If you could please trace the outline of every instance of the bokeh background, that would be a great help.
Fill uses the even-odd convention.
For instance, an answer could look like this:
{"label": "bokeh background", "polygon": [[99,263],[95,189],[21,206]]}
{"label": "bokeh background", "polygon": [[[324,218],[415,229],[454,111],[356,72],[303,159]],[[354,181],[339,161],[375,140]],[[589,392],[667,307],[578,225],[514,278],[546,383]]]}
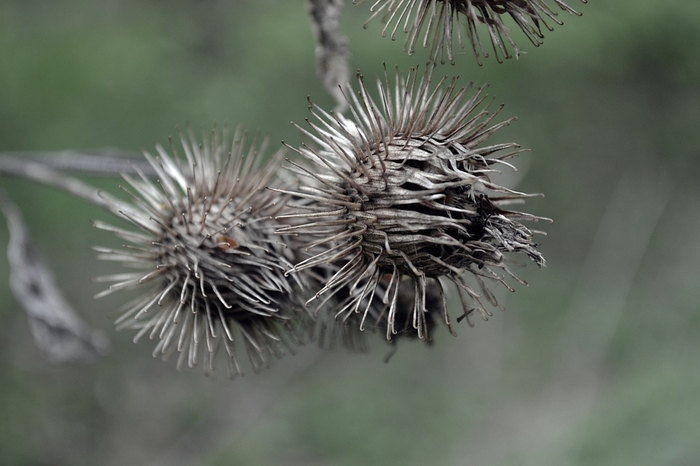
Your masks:
{"label": "bokeh background", "polygon": [[[433,336],[433,346],[403,341],[389,363],[383,362],[390,349],[376,334],[367,354],[305,347],[267,371],[229,382],[223,370],[208,378],[199,371],[183,371],[150,356],[154,342],[132,343],[129,332],[114,332],[112,321],[123,297],[92,300],[101,287],[90,278],[120,269],[97,261],[90,245],[119,245],[119,241],[91,227],[90,219],[112,220],[108,214],[51,188],[8,177],[0,177],[0,185],[18,205],[68,299],[92,326],[104,330],[111,340],[110,354],[89,365],[55,366],[45,362],[31,340],[27,320],[9,291],[7,257],[0,257],[0,465],[538,465],[700,465],[700,111],[700,1],[568,0],[583,16],[560,15],[565,24],[546,34],[544,46],[533,48],[518,30],[513,35],[527,54],[501,64],[490,58],[479,68],[468,50],[458,56],[456,66],[440,66],[437,74],[459,75],[461,82],[490,83],[489,94],[506,105],[501,116],[520,118],[496,137],[531,149],[517,160],[519,171],[510,180],[521,190],[547,194],[528,203],[527,211],[554,219],[540,245],[549,265],[540,271],[529,264],[518,273],[531,284],[511,294],[499,291],[507,309],[470,329],[462,322],[454,339],[443,326]],[[289,122],[307,118],[307,95],[327,109],[333,105],[315,75],[314,42],[304,0],[5,0],[0,3],[0,151],[48,151],[113,147],[132,152],[162,143],[189,120],[196,129],[224,121],[269,135],[275,147],[281,139],[296,145],[302,138]],[[402,52],[402,41],[381,37],[379,20],[363,29],[370,2],[357,9],[348,4],[341,26],[350,39],[351,65],[370,78],[395,64],[404,70],[427,61],[424,49],[411,58]],[[84,176],[84,180],[116,193],[119,180]],[[0,247],[7,245],[7,229],[0,225]]]}

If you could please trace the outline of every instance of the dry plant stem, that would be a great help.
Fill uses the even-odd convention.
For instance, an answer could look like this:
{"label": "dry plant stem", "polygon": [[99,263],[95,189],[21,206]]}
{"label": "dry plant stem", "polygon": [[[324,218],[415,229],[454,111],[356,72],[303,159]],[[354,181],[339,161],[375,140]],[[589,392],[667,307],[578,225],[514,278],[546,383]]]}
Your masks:
{"label": "dry plant stem", "polygon": [[155,176],[155,172],[149,163],[141,155],[112,149],[101,149],[94,151],[58,151],[0,152],[0,166],[18,167],[25,163],[37,163],[58,171],[110,177],[116,177],[124,173],[134,175],[139,171],[150,177]]}
{"label": "dry plant stem", "polygon": [[93,187],[75,178],[58,172],[48,167],[42,163],[30,161],[15,157],[4,156],[0,158],[0,174],[4,174],[17,176],[32,180],[43,184],[55,187],[72,194],[97,206],[104,208],[118,215],[118,209],[115,210],[115,206],[119,206],[123,203],[107,193]]}
{"label": "dry plant stem", "polygon": [[316,48],[317,72],[326,89],[335,99],[337,103],[335,111],[342,114],[347,108],[347,103],[338,86],[346,84],[349,80],[348,53],[348,39],[338,31],[339,21],[344,5],[344,0],[309,0],[308,7],[318,44]]}
{"label": "dry plant stem", "polygon": [[[13,293],[28,315],[31,329],[36,344],[50,361],[62,363],[90,360],[103,353],[107,347],[107,341],[104,336],[89,329],[69,303],[65,299],[56,284],[52,273],[40,257],[23,222],[19,209],[7,199],[1,197],[2,209],[7,219],[10,236],[8,247],[8,258],[11,269],[11,286]],[[4,156],[0,158],[0,174],[18,176],[61,189],[93,204],[117,214],[121,201],[72,177],[57,172],[40,163],[14,157]]]}
{"label": "dry plant stem", "polygon": [[55,282],[54,276],[42,259],[25,225],[18,208],[0,192],[0,209],[5,216],[9,230],[8,259],[11,271],[10,276],[10,287],[15,298],[27,313],[30,329],[36,345],[47,359],[56,363],[81,362],[91,360],[104,353],[107,347],[107,340],[101,332],[91,330],[80,318],[77,313],[63,296]]}

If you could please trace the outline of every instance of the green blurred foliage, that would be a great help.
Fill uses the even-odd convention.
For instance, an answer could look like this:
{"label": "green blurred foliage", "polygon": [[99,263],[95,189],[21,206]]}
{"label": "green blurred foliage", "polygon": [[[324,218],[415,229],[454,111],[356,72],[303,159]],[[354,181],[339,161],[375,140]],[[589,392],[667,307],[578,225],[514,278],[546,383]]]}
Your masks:
{"label": "green blurred foliage", "polygon": [[[389,363],[382,362],[390,348],[374,337],[371,352],[359,355],[305,348],[268,371],[229,383],[221,373],[211,381],[198,372],[175,372],[173,364],[151,359],[151,342],[131,343],[132,335],[113,332],[111,323],[123,297],[92,301],[100,286],[89,279],[115,268],[95,260],[89,245],[120,245],[119,241],[90,227],[91,217],[114,221],[108,214],[52,189],[3,176],[0,185],[20,207],[67,297],[93,326],[109,331],[112,353],[90,366],[56,367],[44,362],[31,341],[26,319],[9,292],[7,261],[0,265],[0,464],[25,465],[149,464],[354,465],[473,465],[688,465],[700,463],[700,304],[700,157],[700,4],[695,0],[668,2],[641,0],[590,1],[585,5],[569,0],[584,16],[561,16],[565,24],[546,34],[544,46],[533,48],[517,30],[513,35],[527,54],[500,65],[489,59],[479,68],[468,50],[458,55],[456,66],[439,66],[437,74],[460,75],[460,82],[490,83],[489,94],[506,105],[500,117],[520,117],[495,139],[516,141],[531,150],[518,158],[520,190],[547,194],[528,203],[526,210],[555,220],[540,241],[549,267],[517,271],[531,284],[506,297],[508,310],[470,329],[460,324],[457,339],[438,331],[433,347],[403,342]],[[326,109],[334,105],[315,76],[314,43],[304,0],[185,0],[163,1],[7,0],[0,3],[0,152],[113,147],[133,151],[163,143],[189,121],[195,129],[223,122],[269,136],[275,149],[282,139],[296,145],[302,140],[290,121],[302,124],[307,115],[307,96]],[[601,230],[602,220],[625,175],[639,193],[669,193],[654,225],[617,224],[630,239],[645,227],[652,232],[620,303],[603,301],[589,316],[607,336],[589,378],[598,381],[588,403],[572,389],[558,408],[550,406],[550,388],[568,338],[577,291],[592,298],[611,292],[587,286],[585,264],[595,253],[596,238],[615,234]],[[351,65],[370,79],[387,68],[423,65],[428,54],[404,55],[401,42],[381,37],[379,20],[362,29],[370,1],[357,9],[347,5],[341,28],[350,38]],[[89,178],[88,182],[117,193],[117,180]],[[614,252],[598,274],[618,261]],[[0,227],[0,245],[7,244],[7,230]],[[551,417],[537,415],[549,408]]]}

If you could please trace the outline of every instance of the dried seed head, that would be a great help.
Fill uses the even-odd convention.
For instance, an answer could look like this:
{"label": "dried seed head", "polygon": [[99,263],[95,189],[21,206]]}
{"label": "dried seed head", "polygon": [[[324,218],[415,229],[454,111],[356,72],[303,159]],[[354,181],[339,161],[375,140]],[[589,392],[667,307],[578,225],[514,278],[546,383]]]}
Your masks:
{"label": "dried seed head", "polygon": [[[557,12],[549,7],[544,0],[375,0],[371,7],[372,14],[366,24],[380,14],[384,15],[386,23],[382,32],[384,36],[390,30],[391,39],[395,39],[396,33],[401,27],[407,35],[405,46],[410,56],[415,52],[416,43],[421,40],[424,48],[431,44],[431,58],[434,62],[439,58],[444,64],[445,56],[453,65],[453,37],[456,35],[459,46],[465,48],[460,23],[465,23],[466,36],[471,43],[477,62],[481,65],[480,56],[488,57],[489,53],[485,49],[478,31],[477,25],[485,25],[492,44],[495,57],[499,62],[512,56],[508,48],[509,43],[517,57],[521,53],[504,21],[504,15],[509,15],[534,46],[543,44],[543,27],[548,30],[553,30],[550,23],[563,24],[557,17]],[[557,6],[570,14],[581,15],[562,0],[554,0]],[[363,4],[367,0],[353,0],[356,5]]]}
{"label": "dried seed head", "polygon": [[284,275],[294,257],[293,252],[274,231],[281,226],[274,218],[286,200],[284,196],[266,189],[282,151],[264,168],[260,168],[266,144],[259,148],[253,142],[246,154],[244,136],[238,131],[231,142],[227,131],[220,131],[216,129],[200,145],[190,131],[189,140],[180,135],[185,159],[179,157],[173,145],[173,156],[157,145],[158,157],[144,153],[157,175],[158,181],[149,180],[144,174],[137,178],[124,176],[129,186],[124,188],[133,198],[133,205],[125,203],[114,207],[122,216],[141,230],[137,233],[97,222],[96,227],[111,231],[132,244],[119,250],[98,248],[100,258],[121,262],[137,271],[103,277],[99,280],[114,283],[97,297],[122,289],[143,288],[148,290],[129,306],[117,321],[118,328],[139,329],[135,341],[145,335],[160,339],[153,354],[166,356],[179,351],[178,367],[185,363],[191,367],[197,364],[202,354],[208,370],[213,370],[214,355],[222,341],[227,355],[231,376],[241,373],[236,353],[236,339],[242,340],[255,369],[266,366],[273,356],[278,357],[291,350],[298,341],[305,325],[303,304],[296,303],[294,289],[299,286]]}
{"label": "dried seed head", "polygon": [[[320,146],[319,151],[306,146],[295,151],[323,169],[319,175],[296,163],[291,169],[309,178],[309,183],[298,188],[296,195],[314,203],[310,214],[308,205],[304,205],[304,212],[285,216],[293,219],[306,214],[308,223],[281,228],[280,233],[307,235],[317,238],[306,246],[313,254],[295,265],[294,271],[330,266],[334,273],[311,300],[320,299],[319,309],[328,303],[336,319],[344,321],[359,313],[365,322],[377,312],[386,323],[387,340],[401,331],[400,306],[406,279],[412,281],[413,294],[408,313],[410,325],[420,339],[428,340],[428,301],[442,302],[443,320],[450,326],[441,278],[456,284],[463,302],[465,316],[476,309],[485,319],[489,314],[481,299],[498,304],[486,282],[505,282],[505,275],[513,276],[503,259],[506,252],[524,252],[539,266],[544,266],[544,260],[532,240],[532,232],[518,221],[539,219],[534,216],[504,209],[506,204],[521,201],[530,196],[494,184],[489,178],[498,164],[510,165],[504,161],[521,151],[515,143],[486,145],[485,140],[512,120],[491,124],[500,109],[492,114],[488,113],[483,87],[468,97],[469,86],[457,89],[456,80],[448,84],[445,77],[431,90],[431,72],[429,67],[421,80],[414,69],[404,78],[398,74],[392,87],[387,76],[379,84],[380,97],[377,102],[369,95],[362,76],[358,75],[360,87],[358,94],[348,94],[352,120],[326,112],[313,105],[312,112],[318,121],[310,123],[311,131],[301,130]],[[478,286],[471,286],[466,276],[471,276]],[[429,297],[435,292],[439,299]]]}

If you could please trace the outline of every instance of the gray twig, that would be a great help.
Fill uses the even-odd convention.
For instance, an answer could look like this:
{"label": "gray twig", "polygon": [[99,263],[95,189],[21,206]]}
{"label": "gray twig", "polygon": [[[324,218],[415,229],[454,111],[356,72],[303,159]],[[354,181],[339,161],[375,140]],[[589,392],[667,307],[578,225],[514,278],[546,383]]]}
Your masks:
{"label": "gray twig", "polygon": [[40,348],[47,359],[56,363],[81,362],[91,360],[105,353],[109,342],[102,332],[90,329],[80,318],[77,313],[62,295],[55,282],[53,275],[40,256],[25,226],[19,210],[7,197],[0,192],[0,210],[4,213],[9,230],[8,261],[11,269],[10,287],[17,301],[25,310],[29,319],[30,329],[36,345]]}
{"label": "gray twig", "polygon": [[339,87],[349,82],[348,50],[349,39],[339,32],[339,21],[344,5],[344,0],[308,0],[309,13],[311,17],[315,35],[318,43],[316,48],[317,72],[326,89],[335,99],[337,103],[335,111],[341,113],[345,111],[348,105]]}
{"label": "gray twig", "polygon": [[[123,203],[110,195],[79,180],[51,169],[43,162],[38,162],[20,157],[0,156],[0,174],[8,174],[23,177],[47,185],[57,187],[93,204],[104,208],[114,213],[118,213],[115,207]],[[46,161],[52,158],[47,156]]]}
{"label": "gray twig", "polygon": [[0,152],[0,172],[16,173],[22,170],[21,165],[29,163],[38,163],[42,165],[59,171],[92,175],[107,176],[111,177],[118,176],[122,173],[136,174],[138,170],[148,176],[154,176],[155,172],[149,162],[140,154],[126,152],[115,149],[108,148],[91,151],[74,151],[70,150],[42,152],[37,151],[15,152]]}

